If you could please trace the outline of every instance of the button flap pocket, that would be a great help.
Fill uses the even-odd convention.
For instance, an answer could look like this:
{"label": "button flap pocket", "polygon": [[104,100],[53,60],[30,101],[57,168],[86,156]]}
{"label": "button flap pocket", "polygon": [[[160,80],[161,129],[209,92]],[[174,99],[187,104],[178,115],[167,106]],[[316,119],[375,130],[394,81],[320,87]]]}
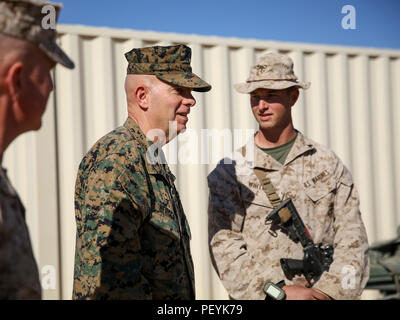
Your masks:
{"label": "button flap pocket", "polygon": [[125,171],[117,178],[123,189],[126,193],[130,199],[132,203],[136,205],[145,217],[150,213],[149,191],[147,181],[143,179],[141,175],[135,175],[129,172]]}
{"label": "button flap pocket", "polygon": [[172,212],[171,212],[167,209],[166,208],[164,212],[158,211],[153,212],[149,221],[151,224],[161,232],[177,240],[181,239],[180,238],[180,230],[179,225],[177,220],[171,217]]}
{"label": "button flap pocket", "polygon": [[323,175],[323,178],[319,180],[316,180],[316,178],[313,178],[314,182],[313,183],[307,182],[303,185],[305,185],[305,192],[310,199],[314,202],[316,202],[323,198],[334,190],[336,189],[337,185],[335,180],[332,174],[328,173],[328,174]]}

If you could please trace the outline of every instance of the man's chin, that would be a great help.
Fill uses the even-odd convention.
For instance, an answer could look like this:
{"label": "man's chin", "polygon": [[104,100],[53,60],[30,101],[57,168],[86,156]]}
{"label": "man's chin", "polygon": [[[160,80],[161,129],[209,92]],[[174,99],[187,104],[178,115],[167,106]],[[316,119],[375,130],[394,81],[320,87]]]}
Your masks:
{"label": "man's chin", "polygon": [[40,119],[38,122],[32,125],[32,129],[30,130],[35,131],[39,131],[37,130],[41,129],[42,125],[42,121]]}
{"label": "man's chin", "polygon": [[182,129],[178,129],[178,134],[180,134],[186,132],[187,129],[185,125]]}
{"label": "man's chin", "polygon": [[19,134],[25,133],[31,131],[38,131],[42,126],[42,122],[40,119],[38,122],[34,122],[26,123],[25,124],[20,126]]}
{"label": "man's chin", "polygon": [[[170,123],[167,142],[171,141],[173,139],[178,135],[185,132],[187,128],[186,127],[186,122],[184,123],[176,121],[172,122],[170,122]],[[172,123],[173,125],[170,124]]]}
{"label": "man's chin", "polygon": [[271,122],[263,121],[259,121],[259,127],[262,129],[266,130],[270,129],[274,127],[274,124]]}
{"label": "man's chin", "polygon": [[179,134],[185,132],[187,128],[186,127],[186,122],[185,124],[181,123],[178,123],[177,128],[178,135]]}

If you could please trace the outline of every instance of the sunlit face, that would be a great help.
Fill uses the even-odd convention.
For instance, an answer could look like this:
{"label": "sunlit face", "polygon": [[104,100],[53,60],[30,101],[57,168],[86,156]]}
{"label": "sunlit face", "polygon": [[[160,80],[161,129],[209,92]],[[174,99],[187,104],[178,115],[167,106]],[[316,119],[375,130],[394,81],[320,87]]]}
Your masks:
{"label": "sunlit face", "polygon": [[287,127],[292,122],[291,113],[291,108],[297,100],[298,94],[298,90],[290,90],[286,89],[282,90],[273,90],[260,88],[250,93],[250,100],[253,114],[259,124],[261,130],[265,130],[281,128]]}
{"label": "sunlit face", "polygon": [[26,63],[21,73],[21,92],[19,100],[19,108],[16,113],[17,121],[20,126],[22,131],[37,130],[41,127],[41,120],[46,108],[47,103],[50,92],[53,90],[53,84],[50,73],[55,64],[52,60],[51,60],[37,48],[38,52],[32,53],[32,60]]}
{"label": "sunlit face", "polygon": [[[190,88],[187,88],[169,84],[163,81],[156,79],[157,83],[151,90],[151,106],[149,110],[149,118],[152,122],[152,128],[161,129],[166,135],[167,142],[186,129],[186,125],[188,121],[188,116],[190,112],[190,108],[195,105],[196,101],[192,95]],[[170,131],[170,122],[173,122],[176,128],[176,132]]]}

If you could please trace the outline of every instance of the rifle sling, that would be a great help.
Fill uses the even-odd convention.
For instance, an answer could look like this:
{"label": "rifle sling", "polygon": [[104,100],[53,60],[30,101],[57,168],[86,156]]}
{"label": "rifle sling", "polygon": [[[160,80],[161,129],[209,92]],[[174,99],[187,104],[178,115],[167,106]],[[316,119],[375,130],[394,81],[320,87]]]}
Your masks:
{"label": "rifle sling", "polygon": [[[254,172],[261,184],[262,188],[269,200],[274,209],[275,208],[278,207],[282,202],[280,198],[277,194],[274,187],[265,170],[261,168],[253,168]],[[291,218],[291,214],[288,208],[284,207],[277,213],[280,217],[282,223],[286,222]],[[242,156],[245,157],[246,153],[245,145],[241,149]]]}

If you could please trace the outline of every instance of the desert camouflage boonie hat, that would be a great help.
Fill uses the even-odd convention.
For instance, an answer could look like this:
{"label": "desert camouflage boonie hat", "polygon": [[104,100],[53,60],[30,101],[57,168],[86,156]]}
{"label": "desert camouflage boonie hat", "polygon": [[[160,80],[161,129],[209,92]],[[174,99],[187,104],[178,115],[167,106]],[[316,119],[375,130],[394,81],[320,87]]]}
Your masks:
{"label": "desert camouflage boonie hat", "polygon": [[57,20],[59,12],[63,5],[59,3],[53,3],[41,0],[0,0],[0,33],[5,35],[14,37],[34,43],[52,60],[59,63],[68,68],[73,69],[75,65],[71,60],[56,43],[56,30],[51,28],[45,29],[42,25],[43,20],[48,14],[46,10],[42,14],[42,9],[48,5],[54,7],[56,15],[55,20]]}
{"label": "desert camouflage boonie hat", "polygon": [[295,86],[304,89],[308,89],[310,85],[310,82],[299,82],[293,70],[293,62],[291,58],[287,56],[273,52],[269,52],[259,58],[256,64],[251,68],[249,79],[244,83],[234,85],[235,89],[241,93],[250,93],[255,90],[260,88],[280,90]]}
{"label": "desert camouflage boonie hat", "polygon": [[204,92],[209,91],[212,86],[193,73],[190,65],[191,57],[191,49],[185,45],[166,46],[157,46],[141,48],[135,48],[125,54],[125,56],[128,62],[127,74],[141,74],[154,75],[158,78],[163,80],[169,83],[184,87],[191,88],[195,91]]}

